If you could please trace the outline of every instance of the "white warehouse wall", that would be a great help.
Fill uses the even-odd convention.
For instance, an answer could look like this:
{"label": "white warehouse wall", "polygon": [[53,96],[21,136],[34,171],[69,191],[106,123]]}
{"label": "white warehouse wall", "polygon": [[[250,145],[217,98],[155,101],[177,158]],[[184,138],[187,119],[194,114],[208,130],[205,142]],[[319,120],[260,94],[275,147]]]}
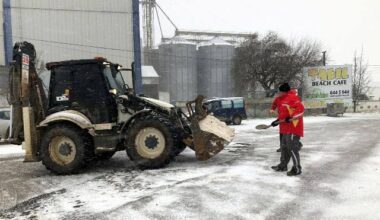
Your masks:
{"label": "white warehouse wall", "polygon": [[[5,63],[5,58],[4,41],[4,30],[1,25],[0,30],[0,39],[1,37],[0,44],[0,65],[4,65]],[[0,24],[3,24],[3,8],[1,4],[0,11]]]}
{"label": "white warehouse wall", "polygon": [[[22,41],[28,41],[34,44],[39,58],[45,62],[58,61],[73,59],[84,59],[93,58],[96,56],[102,56],[111,61],[119,63],[127,67],[133,62],[134,58],[132,0],[12,0],[11,4],[13,42]],[[4,64],[4,59],[2,56],[1,60]]]}

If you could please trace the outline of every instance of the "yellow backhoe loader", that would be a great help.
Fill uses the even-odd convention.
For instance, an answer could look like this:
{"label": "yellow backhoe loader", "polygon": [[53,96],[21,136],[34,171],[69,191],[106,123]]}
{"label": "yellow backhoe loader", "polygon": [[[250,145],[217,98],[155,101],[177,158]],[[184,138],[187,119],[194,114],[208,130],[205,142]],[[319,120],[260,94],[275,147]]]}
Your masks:
{"label": "yellow backhoe loader", "polygon": [[134,69],[124,69],[120,65],[110,62],[104,58],[98,58],[83,60],[73,60],[48,63],[46,67],[48,71],[43,76],[37,75],[35,67],[36,54],[33,44],[26,42],[20,42],[15,44],[12,64],[9,79],[12,110],[12,122],[9,141],[13,143],[22,143],[26,153],[24,162],[37,162],[42,161],[46,168],[57,174],[66,174],[77,173],[92,160],[107,159],[111,158],[116,151],[125,150],[132,161],[142,168],[161,168],[169,163],[188,146],[195,151],[197,160],[206,160],[219,153],[234,136],[234,130],[228,127],[222,122],[207,113],[203,107],[203,96],[198,96],[194,101],[187,103],[188,114],[171,104],[136,94],[133,89],[134,85],[127,85],[122,77],[129,73],[134,79]]}

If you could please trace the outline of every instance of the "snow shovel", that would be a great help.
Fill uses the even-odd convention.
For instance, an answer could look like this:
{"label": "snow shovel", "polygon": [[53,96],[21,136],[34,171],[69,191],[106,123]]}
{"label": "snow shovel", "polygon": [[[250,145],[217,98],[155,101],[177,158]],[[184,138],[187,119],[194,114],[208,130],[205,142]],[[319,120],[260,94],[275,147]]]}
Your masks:
{"label": "snow shovel", "polygon": [[[256,126],[256,129],[259,130],[265,130],[271,127],[272,127],[272,125],[260,124]],[[278,122],[281,123],[285,122],[286,121],[282,120],[280,121]]]}
{"label": "snow shovel", "polygon": [[269,128],[273,126],[270,125],[262,124],[258,125],[256,127],[257,130],[264,130]]}
{"label": "snow shovel", "polygon": [[235,135],[235,131],[224,123],[213,116],[207,114],[203,106],[204,95],[199,95],[195,100],[187,103],[186,106],[188,110],[190,122],[191,122],[190,126],[192,133],[192,144],[188,146],[196,152],[196,158],[199,160],[207,160],[217,154],[224,149],[224,146],[231,142]]}

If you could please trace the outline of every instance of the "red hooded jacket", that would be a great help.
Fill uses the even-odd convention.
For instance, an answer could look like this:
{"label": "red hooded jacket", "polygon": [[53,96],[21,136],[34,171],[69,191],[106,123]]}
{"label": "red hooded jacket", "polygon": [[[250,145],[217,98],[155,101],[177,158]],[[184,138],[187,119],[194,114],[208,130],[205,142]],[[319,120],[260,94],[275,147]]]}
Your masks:
{"label": "red hooded jacket", "polygon": [[[281,104],[281,100],[284,98],[285,94],[278,94],[280,95],[276,96],[272,103],[271,107],[271,111],[272,109],[273,111],[277,109],[277,111],[279,111],[279,107]],[[296,89],[293,89],[289,92],[295,93],[293,94],[297,95],[297,91]]]}
{"label": "red hooded jacket", "polygon": [[274,99],[272,103],[271,110],[273,110],[273,111],[277,109],[278,111],[279,109],[280,104],[281,106],[281,100],[283,96],[280,95],[278,96]]}
{"label": "red hooded jacket", "polygon": [[282,97],[280,106],[278,106],[278,109],[279,113],[278,117],[279,121],[284,120],[288,117],[292,118],[296,118],[295,119],[288,123],[287,122],[281,123],[280,124],[280,133],[283,134],[294,134],[303,137],[304,135],[303,121],[304,107],[301,100],[296,94],[295,90],[291,90],[283,95]]}

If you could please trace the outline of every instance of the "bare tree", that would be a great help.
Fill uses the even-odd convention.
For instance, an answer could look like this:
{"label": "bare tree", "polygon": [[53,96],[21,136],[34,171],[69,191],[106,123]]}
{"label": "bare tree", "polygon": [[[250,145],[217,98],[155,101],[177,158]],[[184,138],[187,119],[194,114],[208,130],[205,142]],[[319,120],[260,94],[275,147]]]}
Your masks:
{"label": "bare tree", "polygon": [[368,74],[368,66],[363,60],[363,51],[362,49],[360,57],[357,56],[355,51],[354,60],[354,67],[352,79],[353,80],[352,85],[352,95],[354,107],[354,112],[356,112],[357,108],[357,106],[361,100],[368,100],[368,94],[370,91],[370,84],[371,80]]}
{"label": "bare tree", "polygon": [[320,53],[321,53],[320,45],[314,42],[304,40],[297,43],[290,43],[286,41],[273,32],[270,32],[261,39],[256,35],[249,39],[238,48],[235,56],[234,65],[234,70],[235,88],[237,88],[237,93],[241,95],[249,85],[251,89],[259,85],[266,91],[267,96],[274,95],[270,91],[281,83],[283,82],[296,81],[300,82],[302,79],[302,71],[303,67],[320,65],[321,63]]}
{"label": "bare tree", "polygon": [[241,46],[236,49],[233,65],[233,70],[234,88],[236,95],[244,96],[248,90],[255,90],[257,85],[256,83],[256,79],[254,74],[250,74],[253,68],[251,61],[255,56],[255,50],[251,49],[256,47],[259,42],[257,34],[253,34],[250,38],[243,42]]}

